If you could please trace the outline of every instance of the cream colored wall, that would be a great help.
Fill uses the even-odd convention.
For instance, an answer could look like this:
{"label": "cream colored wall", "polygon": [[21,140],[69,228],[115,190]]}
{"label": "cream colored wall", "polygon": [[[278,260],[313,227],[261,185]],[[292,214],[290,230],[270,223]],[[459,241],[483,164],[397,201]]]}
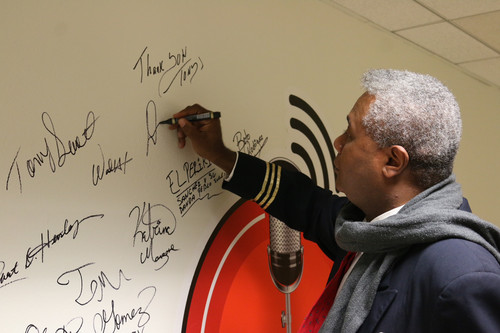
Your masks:
{"label": "cream colored wall", "polygon": [[457,97],[461,107],[463,123],[463,136],[455,167],[455,171],[459,181],[463,187],[464,195],[469,199],[474,213],[500,227],[500,213],[498,209],[500,202],[500,160],[498,144],[500,143],[500,132],[498,128],[500,121],[500,93],[499,89],[487,86],[482,83],[470,78],[463,78],[458,73],[450,79],[449,85]]}

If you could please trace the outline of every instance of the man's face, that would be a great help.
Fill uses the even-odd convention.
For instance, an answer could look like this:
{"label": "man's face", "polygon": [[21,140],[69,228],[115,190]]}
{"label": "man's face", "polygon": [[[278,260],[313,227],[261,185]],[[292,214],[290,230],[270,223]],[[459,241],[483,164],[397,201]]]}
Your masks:
{"label": "man's face", "polygon": [[362,120],[367,113],[370,105],[376,98],[372,95],[365,93],[358,99],[347,117],[348,126],[345,132],[334,140],[334,145],[338,153],[334,162],[334,166],[336,177],[336,187],[338,191],[345,193],[349,200],[363,210],[363,206],[374,204],[373,199],[380,195],[382,176],[381,170],[384,163],[385,165],[384,155],[373,140],[368,136],[362,123]]}

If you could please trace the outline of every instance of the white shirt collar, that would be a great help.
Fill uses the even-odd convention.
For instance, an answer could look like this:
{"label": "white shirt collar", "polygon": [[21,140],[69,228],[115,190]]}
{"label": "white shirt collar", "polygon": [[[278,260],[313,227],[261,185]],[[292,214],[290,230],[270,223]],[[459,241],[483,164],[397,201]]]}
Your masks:
{"label": "white shirt collar", "polygon": [[371,222],[376,221],[382,220],[387,218],[393,215],[395,215],[401,210],[404,205],[401,205],[401,206],[394,208],[379,215],[373,219],[372,218]]}

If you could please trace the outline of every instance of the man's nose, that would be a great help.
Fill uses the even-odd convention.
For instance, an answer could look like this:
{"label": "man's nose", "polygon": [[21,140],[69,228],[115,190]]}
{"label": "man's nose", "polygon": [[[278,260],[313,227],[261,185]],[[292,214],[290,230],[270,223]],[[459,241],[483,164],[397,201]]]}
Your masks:
{"label": "man's nose", "polygon": [[339,135],[334,141],[334,146],[337,151],[338,154],[340,154],[343,148],[343,143],[342,139],[343,135]]}

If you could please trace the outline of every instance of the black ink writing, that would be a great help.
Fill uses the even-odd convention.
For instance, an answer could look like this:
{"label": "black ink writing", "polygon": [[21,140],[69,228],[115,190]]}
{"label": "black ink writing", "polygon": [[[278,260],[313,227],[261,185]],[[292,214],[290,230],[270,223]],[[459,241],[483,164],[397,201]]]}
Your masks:
{"label": "black ink writing", "polygon": [[130,325],[142,331],[150,320],[151,316],[148,310],[156,294],[156,287],[150,286],[145,288],[138,293],[137,298],[141,301],[140,305],[121,313],[117,311],[114,299],[112,300],[110,305],[111,309],[109,310],[104,309],[100,312],[95,314],[93,320],[93,324],[94,332],[99,333],[117,332],[127,326],[128,330],[126,331],[130,332]]}
{"label": "black ink writing", "polygon": [[18,263],[17,260],[14,265],[11,269],[5,270],[6,266],[5,262],[4,261],[0,261],[0,288],[12,283],[25,279],[26,278],[14,278],[19,274],[19,270]]}
{"label": "black ink writing", "polygon": [[99,144],[99,148],[101,152],[101,164],[94,164],[92,168],[92,181],[94,186],[97,186],[100,180],[101,180],[107,175],[120,171],[126,174],[126,167],[128,163],[133,159],[128,157],[128,152],[125,152],[123,159],[123,161],[121,157],[117,159],[108,158],[107,161],[102,150],[102,148]]}
{"label": "black ink writing", "polygon": [[210,161],[201,158],[197,158],[195,161],[187,162],[186,161],[183,165],[183,169],[185,172],[187,181],[189,182],[199,174],[199,173],[213,165]]}
{"label": "black ink writing", "polygon": [[241,131],[237,131],[233,137],[233,142],[235,142],[237,146],[238,151],[246,153],[253,156],[259,156],[262,150],[268,141],[268,137],[261,135],[256,139],[252,139],[250,134],[248,134],[245,130]]}
{"label": "black ink writing", "polygon": [[169,187],[172,194],[177,194],[185,184],[186,184],[187,180],[183,179],[183,181],[180,180],[179,175],[179,171],[177,170],[171,170],[167,176],[166,178],[169,184]]}
{"label": "black ink writing", "polygon": [[[56,131],[54,123],[50,115],[46,112],[42,112],[42,123],[44,127],[50,135],[43,139],[43,148],[28,159],[26,161],[26,169],[28,174],[31,178],[35,178],[38,168],[48,164],[51,171],[55,173],[57,169],[63,167],[68,156],[73,156],[91,140],[95,130],[95,125],[98,118],[95,115],[91,110],[87,115],[85,126],[81,134],[69,140],[64,141],[59,136]],[[12,173],[17,171],[17,177],[19,184],[19,189],[22,193],[22,177],[19,169],[18,158],[20,148],[19,148],[9,170],[6,186],[8,191]]]}
{"label": "black ink writing", "polygon": [[146,78],[147,77],[161,73],[165,71],[163,67],[163,60],[161,60],[156,64],[158,65],[151,65],[150,60],[150,55],[148,52],[146,55],[146,63],[144,66],[143,61],[144,54],[145,54],[148,47],[145,47],[133,68],[133,70],[139,69],[140,71],[140,82],[142,83],[144,78],[144,74],[146,74]]}
{"label": "black ink writing", "polygon": [[153,205],[149,203],[144,202],[142,207],[136,206],[129,212],[129,218],[135,213],[137,217],[135,231],[133,237],[133,246],[140,244],[146,245],[140,256],[140,263],[143,264],[149,260],[158,265],[154,270],[159,270],[167,264],[170,258],[170,253],[180,250],[173,244],[168,245],[166,249],[159,253],[155,249],[157,237],[164,238],[172,235],[175,231],[177,226],[177,222],[175,216],[169,208],[161,204],[157,204]]}
{"label": "black ink writing", "polygon": [[126,277],[122,270],[119,270],[117,278],[111,281],[106,274],[102,271],[98,274],[96,278],[88,280],[83,273],[86,268],[95,263],[89,263],[65,272],[58,277],[57,282],[60,285],[69,285],[73,280],[77,286],[78,284],[78,295],[75,299],[76,304],[83,306],[95,299],[99,302],[103,301],[105,288],[108,287],[116,291],[120,289],[123,281],[130,281],[131,279]]}
{"label": "black ink writing", "polygon": [[43,264],[45,251],[53,246],[63,239],[69,234],[72,233],[72,239],[75,239],[77,237],[81,224],[91,219],[97,218],[101,218],[105,215],[101,214],[97,214],[88,216],[80,220],[76,220],[71,224],[67,218],[63,225],[63,229],[59,232],[51,234],[50,230],[46,229],[46,233],[40,233],[40,244],[32,248],[28,248],[26,255],[25,267],[26,269],[30,267],[35,259],[39,258]]}
{"label": "black ink writing", "polygon": [[72,319],[68,322],[68,323],[60,327],[55,329],[54,331],[50,330],[46,327],[42,329],[39,329],[36,325],[32,324],[28,325],[25,331],[25,333],[47,333],[51,332],[58,333],[80,333],[84,322],[82,317],[76,317]]}
{"label": "black ink writing", "polygon": [[[82,133],[82,136],[76,136],[74,140],[68,140],[66,144],[57,135],[54,124],[49,114],[45,111],[42,115],[42,122],[45,128],[51,135],[54,141],[57,153],[56,156],[57,162],[57,166],[62,167],[65,163],[67,155],[75,155],[80,148],[83,148],[92,137],[94,132],[96,120],[95,114],[91,111],[87,114],[86,125]],[[47,139],[45,138],[45,149],[36,154],[33,158],[27,161],[28,172],[31,177],[35,177],[36,165],[41,166],[45,162],[44,158],[48,158],[51,170],[54,172],[56,171],[56,164]]]}
{"label": "black ink writing", "polygon": [[146,127],[147,137],[146,152],[146,156],[150,155],[149,154],[150,141],[156,146],[157,140],[157,130],[159,125],[158,122],[156,105],[154,101],[150,100],[146,107]]}
{"label": "black ink writing", "polygon": [[15,164],[15,170],[17,173],[18,186],[19,186],[20,193],[22,193],[22,184],[21,175],[18,162],[17,161],[17,160],[21,147],[19,147],[14,158],[10,168],[9,167],[9,172],[7,177],[6,186],[6,190],[9,190],[9,185],[13,169]]}
{"label": "black ink writing", "polygon": [[153,62],[150,58],[152,57],[148,50],[148,46],[144,48],[131,70],[136,70],[139,72],[140,82],[141,84],[146,78],[160,75],[158,86],[158,93],[160,97],[166,94],[175,84],[181,87],[187,83],[191,84],[198,72],[204,69],[204,64],[201,57],[190,57],[188,54],[188,49],[187,46],[176,52],[169,52],[167,57]]}
{"label": "black ink writing", "polygon": [[215,169],[210,161],[198,157],[195,161],[188,161],[183,164],[182,171],[176,170],[171,170],[166,177],[171,194],[175,195],[179,210],[182,217],[193,207],[195,203],[206,198],[209,199],[222,193],[220,187],[212,187],[223,179],[224,173]]}
{"label": "black ink writing", "polygon": [[196,160],[183,163],[183,173],[184,177],[180,177],[184,180],[182,181],[180,180],[179,171],[177,170],[171,170],[166,178],[169,183],[169,187],[172,194],[177,194],[180,190],[186,183],[186,182],[190,183],[198,174],[204,170],[213,166],[212,162],[201,158],[197,158]]}

